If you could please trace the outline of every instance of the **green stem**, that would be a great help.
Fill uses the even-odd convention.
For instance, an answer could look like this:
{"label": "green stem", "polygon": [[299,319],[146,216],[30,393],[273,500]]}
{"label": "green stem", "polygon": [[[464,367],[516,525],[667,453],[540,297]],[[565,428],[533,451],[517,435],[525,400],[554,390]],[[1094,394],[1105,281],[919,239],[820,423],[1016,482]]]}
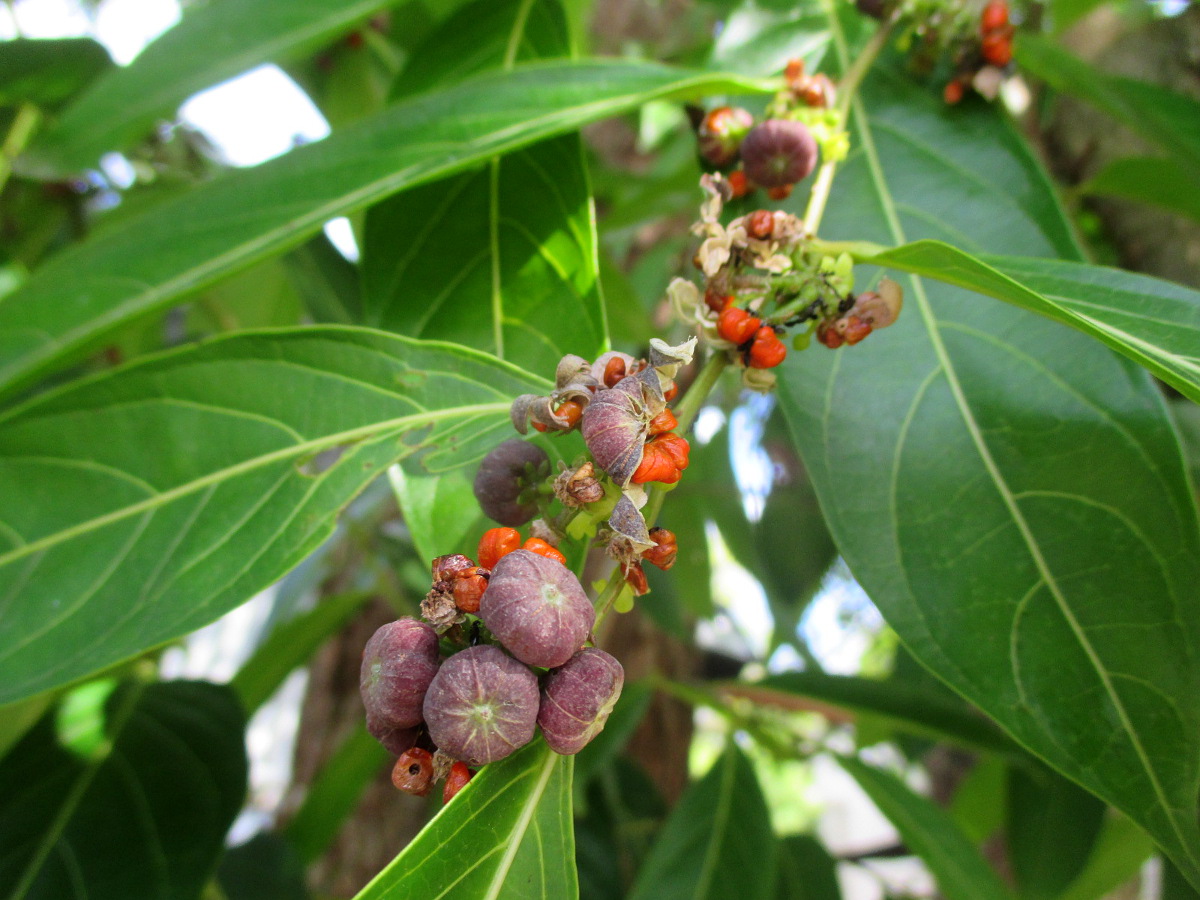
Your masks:
{"label": "green stem", "polygon": [[[677,422],[676,432],[684,436],[693,424],[701,408],[730,362],[727,352],[715,352],[707,360],[687,392],[674,409]],[[653,488],[649,500],[643,512],[644,518],[649,525],[653,525],[659,514],[668,491],[663,488]]]}
{"label": "green stem", "polygon": [[33,135],[41,120],[41,114],[37,107],[29,103],[23,103],[19,108],[3,144],[0,148],[0,191],[4,187],[11,173],[13,161],[24,149]]}
{"label": "green stem", "polygon": [[[853,98],[871,66],[886,45],[897,22],[897,14],[893,14],[889,19],[882,23],[863,50],[846,71],[837,84],[838,100],[835,108],[844,123],[847,119]],[[827,160],[821,166],[810,195],[803,222],[805,232],[810,235],[816,235],[825,210],[838,164],[837,160]],[[836,16],[836,12],[826,6],[826,11],[832,20]],[[840,37],[840,32],[835,28],[835,36]]]}

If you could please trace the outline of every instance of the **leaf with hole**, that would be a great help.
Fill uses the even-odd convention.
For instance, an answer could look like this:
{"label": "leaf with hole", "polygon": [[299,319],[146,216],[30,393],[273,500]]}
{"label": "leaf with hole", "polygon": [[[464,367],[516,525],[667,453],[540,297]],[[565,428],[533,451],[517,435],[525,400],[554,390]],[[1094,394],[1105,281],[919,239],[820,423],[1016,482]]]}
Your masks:
{"label": "leaf with hole", "polygon": [[518,393],[545,391],[546,383],[491,357],[456,345],[419,341],[362,329],[325,327],[245,333],[155,357],[39,397],[0,417],[0,703],[39,692],[149,650],[212,621],[291,569],[331,534],[339,510],[396,460],[419,451],[430,469],[445,469],[477,459],[511,428],[507,408]]}

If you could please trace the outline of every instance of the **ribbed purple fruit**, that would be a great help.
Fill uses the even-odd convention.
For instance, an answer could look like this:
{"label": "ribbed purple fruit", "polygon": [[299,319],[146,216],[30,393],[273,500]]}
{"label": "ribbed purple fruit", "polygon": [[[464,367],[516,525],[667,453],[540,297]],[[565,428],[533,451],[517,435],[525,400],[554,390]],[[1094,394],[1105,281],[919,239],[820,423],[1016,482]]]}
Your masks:
{"label": "ribbed purple fruit", "polygon": [[438,637],[431,625],[406,617],[380,627],[364,647],[360,681],[360,690],[369,722],[374,723],[373,734],[412,727],[421,723],[424,695],[438,669]]}
{"label": "ribbed purple fruit", "polygon": [[559,562],[525,550],[516,550],[503,557],[493,569],[487,590],[482,599],[479,614],[487,628],[516,658],[529,665],[550,668],[562,665],[580,648],[589,635],[595,620],[595,612],[576,576]]}
{"label": "ribbed purple fruit", "polygon": [[430,738],[441,751],[472,766],[481,766],[505,757],[529,742],[534,735],[540,700],[536,675],[524,665],[492,645],[481,645],[458,652],[443,663],[425,697],[424,714]]}
{"label": "ribbed purple fruit", "polygon": [[529,469],[536,471],[545,468],[548,473],[549,457],[540,447],[519,439],[509,439],[495,447],[483,460],[474,480],[474,494],[484,514],[503,525],[518,528],[538,514],[537,502],[521,504],[519,498],[529,484]]}
{"label": "ribbed purple fruit", "polygon": [[551,672],[545,680],[537,721],[550,748],[559,754],[570,755],[576,754],[602,730],[621,693],[624,679],[623,668],[613,656],[599,649],[585,648],[576,654],[562,667]]}
{"label": "ribbed purple fruit", "polygon": [[816,163],[818,152],[816,141],[806,126],[794,120],[769,119],[753,128],[743,141],[740,149],[745,173],[748,179],[761,187],[769,189],[795,184],[811,173]]}

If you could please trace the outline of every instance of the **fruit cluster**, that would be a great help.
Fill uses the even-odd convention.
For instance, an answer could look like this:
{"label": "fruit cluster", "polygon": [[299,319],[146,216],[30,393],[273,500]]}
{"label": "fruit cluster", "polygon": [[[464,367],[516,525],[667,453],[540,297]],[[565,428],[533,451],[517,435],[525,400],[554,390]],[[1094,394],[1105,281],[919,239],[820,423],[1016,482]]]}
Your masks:
{"label": "fruit cluster", "polygon": [[695,325],[712,346],[725,350],[743,367],[743,384],[756,391],[770,391],[776,382],[773,370],[785,360],[789,350],[780,337],[795,326],[808,326],[793,337],[792,347],[803,350],[813,337],[830,349],[856,344],[874,331],[895,323],[902,304],[902,291],[897,283],[884,279],[872,290],[854,293],[853,261],[849,255],[829,256],[818,251],[799,217],[781,210],[759,209],[722,224],[720,213],[734,194],[727,179],[719,173],[702,175],[700,183],[707,196],[692,231],[704,238],[693,260],[706,279],[702,291],[688,279],[674,279],[667,294],[679,317]]}
{"label": "fruit cluster", "polygon": [[[596,615],[577,578],[560,561],[527,549],[508,549],[489,567],[477,566],[463,555],[440,557],[433,564],[434,585],[421,610],[427,621],[406,617],[379,628],[364,649],[360,683],[369,732],[398,757],[392,781],[403,790],[423,795],[437,778],[447,777],[446,796],[451,796],[470,778],[470,768],[500,760],[531,741],[539,727],[552,751],[566,755],[577,753],[602,729],[622,690],[624,675],[620,662],[602,650],[587,646]],[[457,615],[448,619],[441,611],[447,602],[457,604]]]}

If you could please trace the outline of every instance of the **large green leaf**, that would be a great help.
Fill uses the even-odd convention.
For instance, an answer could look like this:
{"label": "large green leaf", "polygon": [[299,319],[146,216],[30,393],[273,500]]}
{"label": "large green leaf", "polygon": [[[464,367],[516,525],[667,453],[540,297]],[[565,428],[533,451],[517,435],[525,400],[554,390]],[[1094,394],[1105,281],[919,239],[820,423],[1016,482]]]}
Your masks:
{"label": "large green leaf", "polygon": [[895,825],[907,847],[924,861],[937,881],[940,892],[947,900],[1010,900],[1011,895],[978,851],[958,828],[949,814],[912,790],[896,776],[868,765],[854,758],[842,757],[837,761],[854,778],[884,815]]}
{"label": "large green leaf", "polygon": [[505,760],[486,766],[419,834],[394,861],[357,895],[356,900],[407,900],[418,896],[446,900],[540,900],[546,898],[569,900],[578,896],[574,852],[571,779],[573,759],[554,754],[540,738]]}
{"label": "large green leaf", "polygon": [[631,900],[683,900],[703,900],[736,897],[742,900],[769,900],[775,885],[777,847],[765,801],[750,761],[732,741],[706,776],[690,787],[672,813],[646,859],[629,896]]}
{"label": "large green leaf", "polygon": [[0,884],[6,900],[177,898],[196,898],[217,864],[225,833],[242,804],[247,770],[243,739],[244,718],[236,699],[226,688],[198,682],[175,682],[146,685],[120,685],[95,712],[103,740],[90,755],[82,755],[59,742],[53,716],[46,716],[0,764]]}
{"label": "large green leaf", "polygon": [[510,425],[506,410],[514,395],[547,385],[494,358],[456,345],[417,341],[362,329],[327,327],[248,333],[169,353],[44,396],[0,416],[0,622],[0,698],[4,702],[62,684],[163,643],[213,620],[289,570],[330,534],[337,511],[397,458],[437,444],[424,460],[432,469],[445,468],[480,457]]}
{"label": "large green leaf", "polygon": [[1121,270],[1060,260],[973,255],[938,241],[922,240],[889,250],[852,247],[851,252],[859,261],[871,262],[923,275],[1000,299],[1064,323],[1097,338],[1142,365],[1193,400],[1200,402],[1200,292],[1166,281]]}
{"label": "large green leaf", "polygon": [[1101,900],[1108,897],[1121,886],[1135,878],[1154,851],[1153,843],[1144,830],[1124,816],[1111,816],[1104,823],[1085,867],[1067,889],[1060,895],[1059,900]]}
{"label": "large green leaf", "polygon": [[[591,358],[606,349],[607,335],[598,284],[595,228],[588,180],[578,134],[569,134],[491,160],[480,169],[404,192],[371,208],[366,217],[363,259],[364,316],[366,323],[416,337],[440,336],[450,324],[457,340],[548,375],[568,351]],[[415,54],[397,85],[397,95],[404,97],[486,71],[511,69],[516,62],[569,56],[567,26],[559,0],[476,0],[448,19]],[[427,557],[460,550],[473,555],[473,544],[485,526],[483,516],[464,516],[464,509],[476,508],[470,483],[461,473],[442,476],[405,472],[392,482],[418,549]]]}
{"label": "large green leaf", "polygon": [[1200,190],[1197,190],[1195,168],[1183,165],[1171,158],[1149,157],[1127,157],[1113,160],[1077,189],[1082,194],[1113,197],[1147,203],[1200,221]]}
{"label": "large green leaf", "polygon": [[816,839],[807,835],[791,835],[780,840],[778,872],[775,900],[841,900],[842,896],[836,873],[836,862],[823,845]]}
{"label": "large green leaf", "polygon": [[169,117],[188,96],[266,61],[280,61],[314,49],[395,0],[348,0],[331,4],[328,0],[241,0],[235,3],[214,3],[192,10],[182,21],[148,46],[129,66],[113,69],[73,103],[51,127],[43,132],[20,164],[28,171],[47,176],[60,176],[93,167],[104,152],[123,149],[146,134],[158,118]]}
{"label": "large green leaf", "polygon": [[50,105],[56,104],[70,97],[112,64],[107,51],[101,44],[89,38],[67,38],[63,39],[21,39],[4,41],[0,61],[0,105],[15,105],[22,102]]}
{"label": "large green leaf", "polygon": [[[875,679],[805,671],[784,673],[767,677],[752,684],[731,684],[726,687],[729,692],[762,704],[820,711],[825,706],[880,717],[902,731],[948,741],[966,747],[1016,757],[1024,755],[1003,733],[966,703],[953,696],[949,698],[922,689],[907,680],[897,678]],[[803,705],[797,704],[799,698],[805,698]]]}
{"label": "large green leaf", "polygon": [[1041,900],[1059,896],[1083,871],[1097,840],[1107,808],[1101,800],[1069,781],[1042,767],[1026,767],[1021,769],[1009,768],[1006,843],[1013,874],[1022,898]]}
{"label": "large green leaf", "polygon": [[[833,353],[819,347],[788,361],[781,383],[781,400],[840,549],[857,577],[916,658],[1001,724],[1017,741],[1145,826],[1193,876],[1200,876],[1200,837],[1196,808],[1200,779],[1200,673],[1197,667],[1200,559],[1195,511],[1175,434],[1159,394],[1144,373],[1087,337],[1019,309],[985,302],[958,287],[913,278],[906,281],[907,306],[897,325],[861,345]],[[945,239],[970,251],[1025,256],[1075,256],[1066,226],[1032,157],[1000,119],[984,107],[949,109],[888,70],[868,83],[865,105],[856,105],[854,144],[822,230],[824,236],[900,244],[916,238]]]}
{"label": "large green leaf", "polygon": [[1022,69],[1044,80],[1057,90],[1077,97],[1103,110],[1139,134],[1173,155],[1181,166],[1194,172],[1200,168],[1200,102],[1189,96],[1146,82],[1107,73],[1076,57],[1049,38],[1022,33],[1016,48],[1016,60]]}
{"label": "large green leaf", "polygon": [[120,323],[164,306],[264,256],[283,249],[318,231],[328,219],[351,212],[402,189],[467,169],[490,158],[638,106],[652,99],[755,90],[762,86],[750,80],[642,63],[594,62],[527,64],[507,73],[493,73],[395,105],[332,136],[250,170],[233,171],[64,254],[40,269],[21,289],[0,301],[0,390],[24,384],[95,342]]}

